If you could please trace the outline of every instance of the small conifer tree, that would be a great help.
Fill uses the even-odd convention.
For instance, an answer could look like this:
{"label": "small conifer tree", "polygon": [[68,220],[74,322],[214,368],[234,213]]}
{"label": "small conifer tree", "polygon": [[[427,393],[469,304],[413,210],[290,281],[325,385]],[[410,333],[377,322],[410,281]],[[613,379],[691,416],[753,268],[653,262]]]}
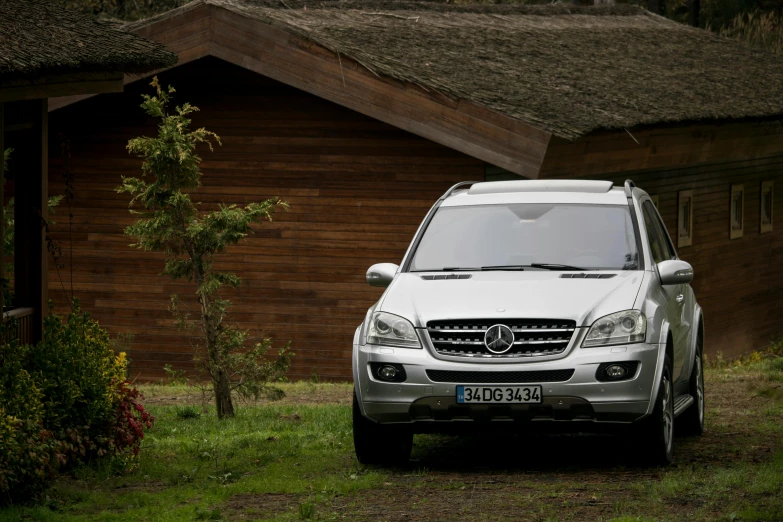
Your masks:
{"label": "small conifer tree", "polygon": [[178,296],[172,296],[171,308],[181,329],[200,327],[198,348],[195,359],[211,380],[218,418],[235,415],[231,392],[256,396],[266,389],[268,383],[282,378],[289,366],[292,354],[286,344],[272,361],[264,356],[272,341],[265,339],[250,346],[248,332],[240,330],[228,322],[227,313],[231,303],[219,295],[223,286],[237,287],[241,281],[235,274],[217,270],[213,266],[216,257],[251,233],[253,224],[271,219],[275,209],[288,209],[287,203],[275,198],[241,207],[234,205],[220,205],[217,210],[203,211],[191,200],[191,193],[201,186],[200,158],[195,151],[199,144],[206,144],[211,151],[213,143],[221,144],[216,134],[203,128],[190,130],[190,115],[199,109],[186,103],[169,112],[168,107],[174,88],[161,88],[156,76],[151,83],[156,95],[143,95],[142,107],[149,116],[159,119],[158,135],[154,137],[140,137],[130,140],[127,147],[129,152],[143,159],[142,178],[125,177],[117,192],[132,195],[130,206],[138,205],[141,210],[130,210],[140,218],[124,231],[136,241],[132,246],[165,254],[164,274],[193,283],[200,308],[197,320],[182,312]]}

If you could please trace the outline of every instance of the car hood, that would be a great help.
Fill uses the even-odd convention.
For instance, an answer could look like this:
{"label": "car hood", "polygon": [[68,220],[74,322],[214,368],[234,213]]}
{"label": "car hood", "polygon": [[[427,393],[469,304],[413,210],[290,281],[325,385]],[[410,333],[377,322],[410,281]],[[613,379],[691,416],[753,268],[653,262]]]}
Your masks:
{"label": "car hood", "polygon": [[[502,318],[571,319],[579,326],[589,326],[594,320],[610,313],[633,308],[645,271],[589,272],[585,274],[613,274],[611,278],[574,278],[561,276],[580,275],[575,272],[536,271],[510,272],[494,271],[490,272],[414,273],[399,273],[389,287],[376,310],[399,315],[412,321],[416,328],[425,328],[428,321],[439,319],[481,319]],[[423,280],[422,276],[462,276],[462,279]]]}

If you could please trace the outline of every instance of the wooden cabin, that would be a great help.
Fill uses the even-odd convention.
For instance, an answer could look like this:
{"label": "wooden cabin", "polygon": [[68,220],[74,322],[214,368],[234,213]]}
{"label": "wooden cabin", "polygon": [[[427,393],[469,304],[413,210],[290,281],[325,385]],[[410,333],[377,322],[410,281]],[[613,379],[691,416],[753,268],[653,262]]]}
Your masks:
{"label": "wooden cabin", "polygon": [[[223,144],[213,152],[202,150],[204,181],[198,200],[210,207],[223,203],[243,204],[277,195],[292,205],[223,258],[221,265],[243,277],[243,285],[231,295],[234,321],[254,334],[294,343],[293,378],[349,379],[352,333],[381,291],[365,284],[365,270],[375,262],[399,262],[426,210],[455,181],[561,177],[631,179],[654,196],[681,255],[695,266],[695,289],[706,315],[706,352],[727,357],[763,347],[783,332],[783,223],[777,223],[772,209],[781,205],[783,154],[783,59],[633,7],[522,6],[327,0],[305,6],[302,1],[198,0],[162,15],[127,26],[128,31],[164,44],[179,56],[179,65],[159,74],[161,82],[177,88],[175,101],[201,107],[193,123],[219,133]],[[72,284],[81,304],[115,334],[132,334],[132,372],[142,378],[159,378],[165,365],[187,369],[193,364],[189,341],[174,325],[168,310],[170,294],[193,295],[189,285],[161,276],[162,257],[132,249],[122,229],[133,221],[126,196],[114,192],[123,175],[139,175],[141,163],[124,149],[128,139],[157,131],[139,107],[142,94],[151,92],[148,83],[128,76],[124,93],[64,98],[50,101],[50,140],[61,133],[70,139],[75,194],[72,227],[58,222],[55,235],[74,258],[62,275],[50,271],[50,293],[60,304]],[[52,150],[49,184],[53,194],[61,190],[61,158]]]}
{"label": "wooden cabin", "polygon": [[[70,95],[88,95],[123,91],[125,73],[142,73],[176,64],[176,56],[165,49],[162,45],[105,25],[46,2],[27,0],[0,0],[0,187],[4,187],[4,206],[13,196],[13,280],[8,282],[4,270],[9,260],[5,258],[5,220],[0,218],[0,286],[8,286],[13,296],[12,302],[5,302],[5,293],[0,291],[0,308],[3,322],[10,325],[1,341],[7,342],[14,336],[22,343],[34,343],[41,339],[43,317],[48,311],[48,273],[47,230],[48,168],[50,149],[59,150],[59,142],[49,140],[48,117],[48,98]],[[2,159],[3,151],[10,150],[7,173]]]}

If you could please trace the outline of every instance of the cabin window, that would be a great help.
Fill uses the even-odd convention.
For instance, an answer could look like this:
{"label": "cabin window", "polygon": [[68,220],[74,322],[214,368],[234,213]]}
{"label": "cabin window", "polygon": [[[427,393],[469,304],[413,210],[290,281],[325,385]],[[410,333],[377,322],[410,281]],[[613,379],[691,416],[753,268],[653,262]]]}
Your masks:
{"label": "cabin window", "polygon": [[761,183],[761,194],[760,217],[760,232],[763,233],[772,231],[773,227],[773,181],[765,181]]}
{"label": "cabin window", "polygon": [[744,225],[744,185],[732,185],[731,188],[730,213],[730,239],[735,239],[743,237]]}
{"label": "cabin window", "polygon": [[657,195],[654,195],[650,196],[652,202],[656,209],[660,208],[659,207],[659,196]]}
{"label": "cabin window", "polygon": [[677,247],[692,246],[693,198],[693,190],[679,191],[678,198],[678,230]]}

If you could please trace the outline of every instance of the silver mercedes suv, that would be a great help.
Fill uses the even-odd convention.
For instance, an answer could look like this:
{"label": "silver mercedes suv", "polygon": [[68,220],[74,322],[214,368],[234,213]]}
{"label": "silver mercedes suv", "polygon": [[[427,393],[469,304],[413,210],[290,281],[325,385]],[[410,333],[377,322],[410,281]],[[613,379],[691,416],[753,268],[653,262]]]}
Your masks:
{"label": "silver mercedes suv", "polygon": [[589,428],[598,425],[628,425],[649,461],[663,465],[671,462],[675,418],[678,432],[701,435],[704,424],[704,387],[702,369],[703,317],[691,287],[693,267],[680,259],[650,196],[630,181],[617,188],[610,181],[583,180],[461,182],[447,191],[428,212],[400,265],[385,263],[373,265],[367,272],[368,284],[387,288],[355,333],[353,344],[353,429],[356,454],[361,463],[380,464],[408,461],[415,433],[466,423],[491,430],[507,422],[524,431],[540,421]]}

